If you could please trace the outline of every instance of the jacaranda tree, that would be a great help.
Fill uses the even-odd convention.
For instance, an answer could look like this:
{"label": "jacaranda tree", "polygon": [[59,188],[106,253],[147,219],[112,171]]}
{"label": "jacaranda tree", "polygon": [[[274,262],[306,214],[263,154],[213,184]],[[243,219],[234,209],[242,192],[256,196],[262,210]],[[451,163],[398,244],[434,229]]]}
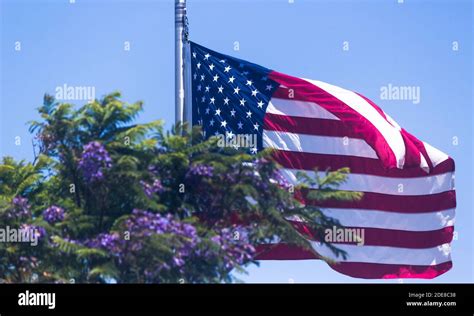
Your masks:
{"label": "jacaranda tree", "polygon": [[[35,156],[33,162],[17,161],[5,156],[0,165],[0,222],[3,227],[33,228],[39,244],[0,243],[0,282],[141,282],[145,283],[184,282],[235,282],[233,270],[244,270],[246,265],[254,263],[258,245],[278,239],[311,250],[308,241],[286,220],[293,217],[305,222],[323,244],[323,229],[338,226],[338,222],[326,217],[317,207],[301,204],[296,193],[305,191],[310,185],[314,190],[307,196],[316,200],[331,199],[358,199],[358,193],[337,191],[338,185],[345,180],[348,170],[328,171],[325,178],[311,179],[304,174],[299,174],[300,184],[294,187],[283,178],[269,150],[252,156],[244,150],[218,147],[216,138],[203,139],[197,127],[190,131],[184,126],[178,126],[169,132],[164,132],[160,120],[141,125],[134,122],[144,106],[140,102],[129,104],[122,101],[119,93],[113,93],[100,100],[92,101],[79,108],[67,103],[59,103],[49,96],[45,96],[43,104],[38,110],[42,120],[30,122],[30,130],[35,140]],[[338,255],[345,255],[332,245],[328,245]]]}

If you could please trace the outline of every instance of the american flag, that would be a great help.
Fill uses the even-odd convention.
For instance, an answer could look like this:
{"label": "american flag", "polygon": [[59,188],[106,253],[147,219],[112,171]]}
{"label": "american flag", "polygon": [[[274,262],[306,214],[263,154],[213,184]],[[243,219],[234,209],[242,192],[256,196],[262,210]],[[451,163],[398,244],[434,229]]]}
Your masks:
{"label": "american flag", "polygon": [[[456,200],[454,186],[454,161],[446,154],[409,134],[378,106],[362,95],[324,82],[289,76],[252,63],[216,52],[191,42],[192,109],[193,125],[201,125],[205,136],[220,135],[230,138],[239,134],[257,134],[256,146],[250,149],[252,153],[267,147],[276,149],[275,158],[283,167],[282,173],[290,183],[297,185],[296,171],[305,171],[312,176],[315,170],[335,170],[345,167],[351,168],[347,181],[341,185],[340,190],[363,192],[363,198],[357,201],[303,201],[307,203],[316,203],[326,215],[339,221],[344,227],[364,229],[364,242],[362,246],[349,243],[336,245],[348,254],[345,260],[334,255],[330,249],[315,240],[309,241],[317,254],[335,260],[330,265],[333,269],[349,276],[363,278],[433,278],[446,272],[452,267],[450,243],[453,237]],[[261,246],[258,260],[292,260],[321,258],[314,253],[282,243]]]}

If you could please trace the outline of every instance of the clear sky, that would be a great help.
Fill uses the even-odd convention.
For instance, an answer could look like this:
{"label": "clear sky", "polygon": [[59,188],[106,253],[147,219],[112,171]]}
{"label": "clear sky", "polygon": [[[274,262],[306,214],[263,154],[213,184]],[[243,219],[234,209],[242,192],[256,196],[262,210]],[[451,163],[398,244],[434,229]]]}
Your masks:
{"label": "clear sky", "polygon": [[[409,281],[403,282],[474,282],[473,154],[473,32],[473,2],[468,0],[254,0],[188,0],[188,13],[192,40],[214,50],[248,60],[290,75],[325,81],[363,94],[378,104],[409,132],[452,156],[456,162],[457,215],[456,228],[458,239],[453,242],[453,269],[435,280]],[[67,0],[0,0],[0,156],[8,155],[28,160],[32,159],[31,137],[28,133],[26,121],[39,118],[34,109],[41,105],[44,93],[54,94],[57,86],[94,86],[98,97],[115,90],[121,91],[125,100],[130,102],[141,100],[145,102],[145,110],[139,121],[165,119],[168,128],[174,119],[174,5],[172,0],[75,0],[75,4]],[[249,275],[239,277],[248,282],[367,282],[338,274],[320,261],[269,261],[249,269]],[[421,88],[420,103],[409,100],[381,100],[380,89],[390,84],[397,86],[413,86]],[[130,51],[124,50],[125,42],[130,42]],[[15,144],[16,137],[21,137],[21,145]],[[377,282],[396,283],[400,280],[382,281]]]}

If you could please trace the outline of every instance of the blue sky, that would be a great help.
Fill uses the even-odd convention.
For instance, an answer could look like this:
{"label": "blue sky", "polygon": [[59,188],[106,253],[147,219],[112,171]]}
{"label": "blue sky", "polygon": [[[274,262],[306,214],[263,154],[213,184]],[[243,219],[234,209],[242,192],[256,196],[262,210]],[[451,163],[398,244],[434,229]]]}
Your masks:
{"label": "blue sky", "polygon": [[[456,184],[458,200],[456,227],[458,239],[453,242],[453,269],[438,279],[406,282],[474,282],[473,218],[473,108],[473,3],[468,0],[406,0],[400,5],[397,0],[293,0],[272,0],[262,1],[228,0],[224,1],[188,0],[188,12],[192,40],[214,50],[248,60],[287,74],[325,81],[363,94],[378,104],[409,132],[452,156],[456,162]],[[44,93],[54,94],[56,86],[94,86],[98,97],[115,90],[121,91],[125,100],[131,102],[143,99],[146,108],[139,121],[165,119],[168,128],[174,119],[174,8],[172,0],[76,0],[73,5],[67,0],[0,0],[0,77],[0,156],[8,155],[28,160],[32,159],[31,137],[28,133],[26,122],[38,118],[35,109],[41,105]],[[367,282],[340,275],[319,261],[269,261],[249,269],[249,275],[239,277],[248,282]],[[380,88],[389,85],[421,87],[420,104],[407,101],[380,100]],[[125,41],[130,42],[130,51],[123,50]],[[21,51],[15,50],[15,42],[21,42]],[[21,145],[16,145],[14,139],[21,136]],[[344,41],[349,44],[349,50],[343,50]],[[453,41],[458,43],[458,50],[453,50]],[[458,145],[453,144],[453,137],[458,138]],[[395,283],[399,280],[374,282]],[[234,50],[237,41],[240,49]]]}

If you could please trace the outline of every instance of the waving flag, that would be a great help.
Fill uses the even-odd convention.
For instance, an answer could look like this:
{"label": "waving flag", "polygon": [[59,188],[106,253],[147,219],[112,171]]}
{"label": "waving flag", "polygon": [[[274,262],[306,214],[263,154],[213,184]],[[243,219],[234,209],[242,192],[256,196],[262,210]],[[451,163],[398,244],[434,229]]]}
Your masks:
{"label": "waving flag", "polygon": [[[310,241],[316,253],[337,261],[330,267],[346,275],[362,278],[433,278],[449,270],[452,266],[450,255],[450,243],[453,237],[456,200],[454,188],[454,161],[447,155],[408,133],[370,100],[359,94],[323,82],[293,77],[216,52],[191,42],[192,109],[193,124],[200,124],[206,136],[223,135],[228,138],[241,134],[257,136],[252,152],[269,147],[276,149],[275,159],[284,167],[283,173],[290,182],[296,184],[296,172],[302,170],[314,175],[314,170],[336,170],[343,167],[351,168],[347,181],[340,190],[363,192],[362,200],[355,201],[318,200],[317,204],[327,216],[337,219],[344,227],[364,230],[364,245],[338,244],[347,254],[347,260],[335,256],[327,247],[316,241]],[[273,260],[319,259],[311,252],[281,243],[262,247],[258,260]],[[306,203],[316,203],[307,199]]]}

